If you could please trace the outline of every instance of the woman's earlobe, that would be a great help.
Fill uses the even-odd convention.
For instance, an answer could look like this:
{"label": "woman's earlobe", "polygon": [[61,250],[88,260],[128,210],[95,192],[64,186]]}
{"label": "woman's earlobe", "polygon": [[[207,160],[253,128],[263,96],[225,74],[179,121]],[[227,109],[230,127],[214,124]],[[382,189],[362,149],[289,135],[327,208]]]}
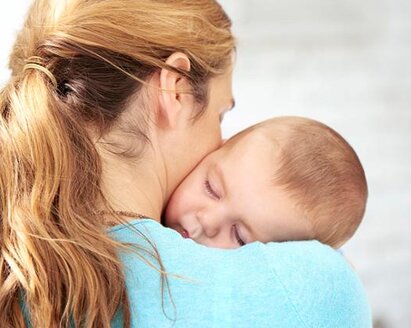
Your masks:
{"label": "woman's earlobe", "polygon": [[160,72],[160,91],[159,95],[160,111],[160,116],[161,122],[164,127],[168,126],[173,128],[177,124],[180,116],[182,107],[183,107],[182,100],[187,92],[189,87],[187,82],[185,84],[186,78],[176,71],[179,71],[190,71],[190,61],[187,55],[180,52],[176,52],[169,56],[165,62],[167,65],[176,69],[175,71],[171,69],[163,68]]}

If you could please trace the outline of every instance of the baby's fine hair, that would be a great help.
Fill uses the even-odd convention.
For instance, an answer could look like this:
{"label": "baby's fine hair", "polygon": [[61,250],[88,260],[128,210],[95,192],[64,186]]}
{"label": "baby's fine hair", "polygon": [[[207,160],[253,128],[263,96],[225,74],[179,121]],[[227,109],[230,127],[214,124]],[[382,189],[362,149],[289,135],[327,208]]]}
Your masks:
{"label": "baby's fine hair", "polygon": [[313,229],[313,238],[333,247],[339,247],[353,235],[361,222],[364,215],[368,193],[367,183],[364,171],[359,159],[354,150],[342,136],[332,129],[324,124],[314,120],[300,117],[279,117],[257,124],[254,128],[262,128],[264,132],[273,142],[273,147],[280,147],[279,156],[279,166],[274,173],[274,183],[282,187],[297,202],[297,206],[302,209],[306,219],[311,222]]}
{"label": "baby's fine hair", "polygon": [[280,167],[275,174],[275,180],[289,192],[303,210],[307,218],[313,225],[314,238],[333,247],[338,247],[352,236],[361,222],[364,215],[368,192],[365,174],[357,154],[344,138],[334,130],[322,123],[309,119],[297,117],[279,119],[289,127],[288,131],[289,135],[285,139],[280,141],[281,147]]}

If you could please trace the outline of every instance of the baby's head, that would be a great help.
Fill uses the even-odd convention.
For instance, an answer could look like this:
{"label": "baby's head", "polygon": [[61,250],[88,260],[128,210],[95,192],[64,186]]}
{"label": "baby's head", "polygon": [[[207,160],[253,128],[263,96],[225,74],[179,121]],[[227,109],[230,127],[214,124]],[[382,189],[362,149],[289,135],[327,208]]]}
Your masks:
{"label": "baby's head", "polygon": [[323,124],[313,120],[297,117],[281,117],[265,121],[249,128],[232,137],[219,149],[205,157],[180,185],[172,196],[165,211],[164,222],[167,226],[177,230],[185,237],[190,238],[201,244],[219,248],[235,248],[257,240],[262,242],[317,239],[334,247],[339,247],[353,235],[363,217],[367,196],[367,185],[363,169],[357,155],[347,142],[337,133]]}

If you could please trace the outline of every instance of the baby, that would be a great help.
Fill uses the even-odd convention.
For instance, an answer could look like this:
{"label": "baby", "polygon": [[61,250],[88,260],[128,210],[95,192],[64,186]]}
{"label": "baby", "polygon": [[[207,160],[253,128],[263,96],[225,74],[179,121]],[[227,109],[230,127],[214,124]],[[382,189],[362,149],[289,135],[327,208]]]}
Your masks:
{"label": "baby", "polygon": [[265,242],[316,239],[335,248],[339,247],[351,237],[359,225],[364,214],[367,195],[367,183],[361,163],[351,146],[336,132],[322,123],[309,119],[297,117],[281,117],[268,120],[253,126],[232,137],[220,148],[206,156],[186,178],[174,192],[167,206],[163,220],[165,225],[178,231],[184,238],[190,238],[203,245],[219,248],[236,248],[255,241]]}

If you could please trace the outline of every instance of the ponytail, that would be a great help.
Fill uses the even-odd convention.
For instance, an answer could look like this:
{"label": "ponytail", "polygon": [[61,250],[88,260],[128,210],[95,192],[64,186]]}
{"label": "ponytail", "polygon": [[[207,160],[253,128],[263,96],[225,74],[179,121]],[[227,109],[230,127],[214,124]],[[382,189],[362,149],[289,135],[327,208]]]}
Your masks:
{"label": "ponytail", "polygon": [[[95,149],[82,127],[77,123],[64,106],[58,105],[58,93],[43,72],[34,69],[29,71],[18,86],[9,85],[1,92],[0,143],[1,154],[0,187],[1,194],[0,267],[0,312],[3,318],[1,325],[8,328],[23,327],[23,315],[20,309],[21,300],[30,310],[30,321],[34,327],[49,327],[68,326],[71,319],[79,326],[89,326],[86,322],[93,322],[93,327],[107,327],[120,303],[127,308],[123,275],[115,251],[120,245],[110,239],[98,223],[101,219],[92,209],[99,195],[99,179],[101,170]],[[119,277],[117,285],[106,284],[114,277]]]}

